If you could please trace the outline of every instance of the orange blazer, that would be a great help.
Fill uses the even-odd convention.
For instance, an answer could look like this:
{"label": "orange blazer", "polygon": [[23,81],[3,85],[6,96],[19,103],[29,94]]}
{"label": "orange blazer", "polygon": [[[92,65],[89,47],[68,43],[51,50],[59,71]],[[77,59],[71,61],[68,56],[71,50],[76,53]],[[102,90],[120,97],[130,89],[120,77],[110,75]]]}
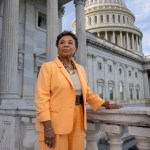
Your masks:
{"label": "orange blazer", "polygon": [[[37,131],[43,132],[44,128],[42,122],[44,121],[51,120],[52,125],[56,134],[67,134],[71,132],[73,127],[73,116],[75,104],[75,101],[76,97],[73,83],[68,73],[61,62],[57,57],[54,61],[44,63],[41,68],[40,71],[37,82],[36,90],[35,94],[36,114],[36,127]],[[104,102],[99,96],[91,91],[87,81],[87,77],[84,68],[80,65],[75,62],[74,63],[81,83],[84,102],[84,126],[85,130],[87,128],[86,119],[86,102],[91,106],[94,111],[96,111]]]}

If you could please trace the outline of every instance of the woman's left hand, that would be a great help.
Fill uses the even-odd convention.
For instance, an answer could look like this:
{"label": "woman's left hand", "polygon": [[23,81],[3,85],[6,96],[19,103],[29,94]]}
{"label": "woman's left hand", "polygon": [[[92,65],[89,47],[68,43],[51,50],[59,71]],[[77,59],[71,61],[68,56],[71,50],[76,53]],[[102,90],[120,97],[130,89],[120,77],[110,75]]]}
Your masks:
{"label": "woman's left hand", "polygon": [[107,109],[119,109],[123,107],[124,106],[114,103],[116,104],[109,104],[109,108]]}

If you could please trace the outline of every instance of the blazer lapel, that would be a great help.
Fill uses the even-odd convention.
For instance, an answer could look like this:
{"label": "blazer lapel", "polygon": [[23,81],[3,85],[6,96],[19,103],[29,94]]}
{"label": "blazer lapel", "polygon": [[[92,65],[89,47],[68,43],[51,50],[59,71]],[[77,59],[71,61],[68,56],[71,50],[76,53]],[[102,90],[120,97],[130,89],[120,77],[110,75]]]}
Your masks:
{"label": "blazer lapel", "polygon": [[72,86],[74,90],[74,86],[72,81],[68,73],[62,63],[59,59],[60,58],[57,58],[54,60],[60,69],[63,74]]}

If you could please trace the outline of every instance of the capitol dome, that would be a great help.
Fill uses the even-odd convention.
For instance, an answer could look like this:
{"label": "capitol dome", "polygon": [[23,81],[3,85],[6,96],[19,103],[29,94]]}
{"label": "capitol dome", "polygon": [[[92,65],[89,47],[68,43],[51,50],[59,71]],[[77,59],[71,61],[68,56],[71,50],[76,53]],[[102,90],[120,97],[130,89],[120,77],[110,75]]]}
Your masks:
{"label": "capitol dome", "polygon": [[142,54],[142,42],[141,44],[142,38],[142,33],[139,28],[138,28],[134,25],[135,21],[135,17],[125,4],[124,0],[86,0],[85,9],[85,22],[86,30],[87,30],[97,36],[117,45],[126,49],[130,51],[132,51],[140,55]]}

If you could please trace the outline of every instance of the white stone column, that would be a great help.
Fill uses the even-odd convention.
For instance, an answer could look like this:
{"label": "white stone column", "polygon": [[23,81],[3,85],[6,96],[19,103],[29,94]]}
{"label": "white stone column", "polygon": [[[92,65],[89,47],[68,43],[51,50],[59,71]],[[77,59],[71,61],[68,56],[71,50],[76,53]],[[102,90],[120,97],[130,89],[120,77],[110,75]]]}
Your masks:
{"label": "white stone column", "polygon": [[139,51],[139,47],[138,40],[138,35],[136,35],[136,51],[140,52]]}
{"label": "white stone column", "polygon": [[128,130],[129,134],[133,136],[137,139],[138,143],[137,146],[139,150],[149,150],[150,148],[150,128],[144,127],[129,126],[128,125]]}
{"label": "white stone column", "polygon": [[84,10],[85,0],[74,0],[75,5],[76,9],[76,32],[78,39],[78,45],[79,43],[78,49],[75,55],[76,59],[76,61],[82,65],[86,68],[87,59],[87,55],[86,40],[85,24],[85,19]]}
{"label": "white stone column", "polygon": [[[144,89],[145,85],[144,85],[143,72],[142,70],[139,70],[139,74],[140,82],[140,89]],[[143,101],[144,99],[144,90],[140,90],[141,99],[140,97],[141,101]],[[144,102],[145,102],[146,101],[144,101]]]}
{"label": "white stone column", "polygon": [[57,49],[55,45],[56,44],[56,40],[58,33],[59,29],[58,24],[58,0],[47,0],[47,27],[46,38],[47,36],[46,41],[46,59],[47,61],[52,60],[57,56]]}
{"label": "white stone column", "polygon": [[139,42],[140,52],[142,52],[142,39],[143,38],[139,37]]}
{"label": "white stone column", "polygon": [[17,98],[18,92],[17,78],[18,72],[17,68],[18,58],[18,23],[19,5],[19,0],[6,0],[4,1],[3,18],[2,39],[2,49],[0,63],[0,98]]}
{"label": "white stone column", "polygon": [[97,18],[97,24],[100,24],[100,15],[98,13]]}
{"label": "white stone column", "polygon": [[112,43],[116,43],[115,36],[115,31],[113,31],[113,36]]}
{"label": "white stone column", "polygon": [[118,92],[118,74],[117,70],[118,72],[117,63],[116,61],[113,61],[114,67],[114,75],[115,87],[114,98],[115,96],[115,101],[116,103],[119,99],[119,98],[118,95],[119,97]]}
{"label": "white stone column", "polygon": [[129,44],[129,35],[127,31],[126,33],[126,39],[127,49],[129,50],[130,49],[129,46],[130,42]]}
{"label": "white stone column", "polygon": [[135,43],[134,38],[134,34],[132,34],[132,50],[135,51]]}
{"label": "white stone column", "polygon": [[60,6],[58,12],[58,18],[59,16],[58,21],[58,25],[59,23],[58,27],[59,25],[59,33],[62,32],[62,18],[65,12],[65,7],[64,6]]}
{"label": "white stone column", "polygon": [[93,82],[94,88],[94,92],[98,93],[97,92],[97,56],[96,55],[92,55],[93,71],[93,75],[94,79],[93,78],[94,84]]}
{"label": "white stone column", "polygon": [[87,70],[86,71],[88,76],[88,80],[90,85],[91,90],[94,91],[94,73],[93,60],[93,54],[88,53],[87,62]]}
{"label": "white stone column", "polygon": [[97,32],[97,36],[100,37],[100,32]]}
{"label": "white stone column", "polygon": [[105,39],[108,40],[108,35],[106,30],[105,33]]}
{"label": "white stone column", "polygon": [[128,88],[129,90],[128,85],[128,66],[126,65],[124,65],[124,86],[123,84],[124,92],[124,101],[128,101]]}
{"label": "white stone column", "polygon": [[121,138],[123,134],[126,130],[126,127],[118,125],[111,125],[105,124],[101,124],[100,127],[101,130],[105,132],[106,132],[107,135],[109,139],[108,143],[110,144],[110,150],[122,150],[122,146],[123,142],[121,139]]}
{"label": "white stone column", "polygon": [[109,96],[108,83],[108,72],[107,59],[104,58],[104,73],[105,87],[105,95],[104,99],[107,100],[109,100]]}
{"label": "white stone column", "polygon": [[147,71],[145,71],[143,72],[144,82],[144,95],[145,99],[150,99],[149,90],[149,84],[148,79],[148,75]]}
{"label": "white stone column", "polygon": [[120,46],[123,47],[123,42],[122,35],[122,31],[120,31]]}
{"label": "white stone column", "polygon": [[99,134],[100,126],[99,122],[96,123],[92,122],[90,123],[89,121],[87,124],[86,138],[85,136],[86,142],[86,146],[85,150],[98,150],[98,147],[97,142],[100,138],[100,132]]}

